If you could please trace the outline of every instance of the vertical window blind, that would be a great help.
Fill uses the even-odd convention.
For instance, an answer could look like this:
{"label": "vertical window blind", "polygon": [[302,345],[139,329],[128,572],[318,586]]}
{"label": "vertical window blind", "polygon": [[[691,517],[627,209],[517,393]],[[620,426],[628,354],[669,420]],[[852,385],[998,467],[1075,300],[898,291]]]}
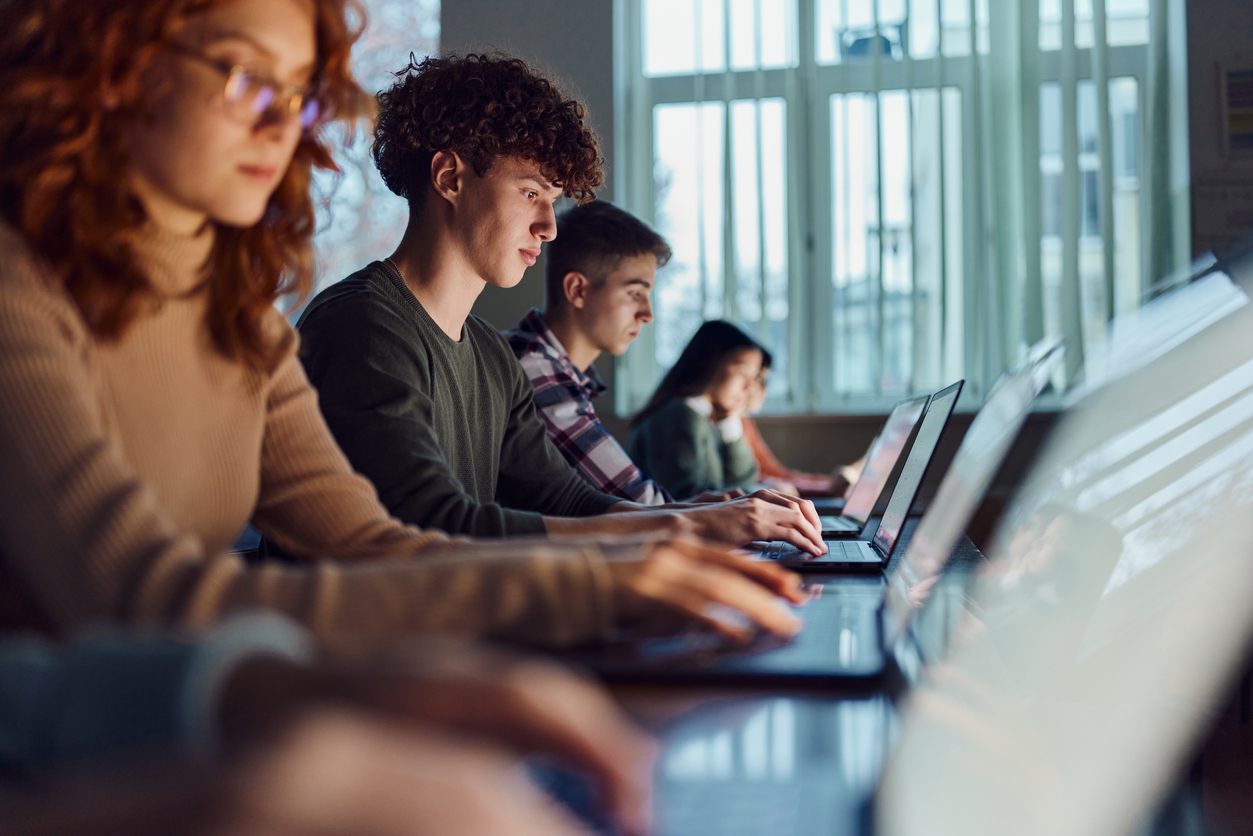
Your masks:
{"label": "vertical window blind", "polygon": [[1102,339],[1112,314],[1138,306],[1146,288],[1189,262],[1185,49],[1182,0],[623,0],[616,8],[618,78],[615,192],[628,208],[652,222],[671,241],[676,257],[660,271],[654,297],[656,321],[618,363],[617,408],[627,414],[639,408],[702,320],[721,317],[738,323],[768,347],[776,359],[767,408],[779,412],[881,410],[904,395],[934,389],[963,376],[976,398],[1036,340],[1054,333],[1066,339],[1068,359],[1055,384],[1064,390],[1081,375],[1085,350]]}

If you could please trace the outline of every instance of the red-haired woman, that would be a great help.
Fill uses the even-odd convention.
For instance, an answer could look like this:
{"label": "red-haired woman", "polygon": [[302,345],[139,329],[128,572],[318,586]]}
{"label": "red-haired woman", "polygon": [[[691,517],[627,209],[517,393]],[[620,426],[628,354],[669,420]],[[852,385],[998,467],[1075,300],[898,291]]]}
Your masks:
{"label": "red-haired woman", "polygon": [[[291,614],[326,641],[369,640],[406,631],[437,629],[556,645],[595,638],[629,622],[653,627],[695,619],[737,634],[709,603],[737,606],[769,630],[794,631],[796,621],[773,605],[778,594],[798,599],[794,576],[687,542],[614,545],[455,541],[401,525],[386,514],[369,483],[353,473],[328,433],[295,354],[297,338],[271,303],[284,293],[308,289],[312,258],[311,168],[332,165],[319,128],[328,120],[352,120],[369,102],[349,73],[349,50],[356,35],[342,0],[8,0],[0,6],[0,477],[0,627],[57,631],[92,622],[209,624],[228,611],[260,606]],[[227,551],[232,539],[249,519],[279,546],[309,563],[249,566]]]}

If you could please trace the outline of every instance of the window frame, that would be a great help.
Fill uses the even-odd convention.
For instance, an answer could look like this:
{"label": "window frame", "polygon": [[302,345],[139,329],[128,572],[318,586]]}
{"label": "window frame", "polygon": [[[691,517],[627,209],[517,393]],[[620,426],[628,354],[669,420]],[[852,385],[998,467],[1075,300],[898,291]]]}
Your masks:
{"label": "window frame", "polygon": [[[769,414],[885,414],[895,402],[918,392],[912,381],[908,392],[847,395],[836,393],[834,382],[831,129],[830,96],[921,90],[960,90],[962,137],[962,356],[959,363],[967,382],[963,404],[979,404],[1000,370],[979,343],[994,338],[986,320],[999,300],[980,292],[995,273],[995,256],[985,244],[995,209],[979,147],[989,137],[987,91],[982,89],[992,57],[981,42],[992,33],[981,27],[971,1],[970,54],[892,59],[823,65],[817,62],[814,29],[817,0],[796,0],[796,66],[784,68],[733,70],[729,64],[724,71],[650,77],[644,73],[643,3],[638,0],[615,0],[615,193],[626,208],[654,224],[654,107],[674,103],[722,102],[729,113],[732,101],[776,97],[785,101],[788,283],[788,332],[787,397],[771,396],[765,407]],[[643,404],[659,379],[655,358],[654,326],[643,330],[634,347],[616,361],[615,408],[619,415],[630,415]],[[1040,50],[1037,44],[1030,54],[1037,95],[1022,107],[1034,106],[1035,141],[1025,144],[1039,152],[1038,85],[1096,82],[1095,46],[1074,47],[1073,77],[1067,79],[1061,50]],[[1139,148],[1147,148],[1148,45],[1106,46],[1105,82],[1122,77],[1136,78],[1139,104]],[[1139,191],[1140,229],[1147,233],[1149,193],[1143,186]],[[734,264],[723,263],[724,294],[735,295]],[[1041,300],[1025,302],[1027,317],[1043,318]],[[1022,200],[1040,205],[1039,178]],[[1141,184],[1146,183],[1147,155],[1141,154],[1136,162]],[[917,259],[912,260],[915,317],[919,290]],[[882,299],[883,269],[877,269],[873,280]],[[1026,255],[1040,254],[1041,242],[1027,242]],[[941,287],[946,289],[947,259],[941,258]],[[1148,247],[1148,234],[1141,234],[1141,248]],[[729,179],[724,181],[724,194],[731,195]],[[920,346],[914,344],[915,370]],[[723,220],[724,238],[731,233]]]}

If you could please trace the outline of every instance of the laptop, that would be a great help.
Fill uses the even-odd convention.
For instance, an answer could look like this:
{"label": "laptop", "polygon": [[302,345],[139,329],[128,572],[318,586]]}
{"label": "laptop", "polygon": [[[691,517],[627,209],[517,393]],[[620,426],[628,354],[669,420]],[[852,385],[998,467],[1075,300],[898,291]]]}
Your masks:
{"label": "laptop", "polygon": [[[825,577],[811,585],[817,597],[795,611],[804,626],[792,641],[763,636],[747,647],[730,649],[721,639],[705,631],[611,647],[577,657],[609,680],[763,685],[775,681],[792,685],[805,680],[843,680],[850,690],[895,690],[907,684],[905,674],[918,669],[917,651],[902,639],[913,615],[912,607],[884,607],[890,587],[884,578]],[[944,561],[931,559],[935,549],[947,542],[950,553],[964,531],[1061,353],[1049,351],[1032,357],[1023,367],[1003,376],[980,411],[957,455],[961,477],[944,481],[932,507],[919,524],[930,547],[911,545],[896,571],[909,572],[904,580],[892,579],[898,588],[918,584],[939,573]],[[931,400],[950,413],[961,383],[936,394]],[[908,509],[897,506],[893,517],[884,521],[896,529],[889,550],[894,547]],[[935,424],[946,416],[928,429],[925,416],[916,444],[927,441],[923,433],[940,434]],[[996,439],[990,454],[972,447]]]}
{"label": "laptop", "polygon": [[819,516],[823,537],[857,536],[864,528],[927,406],[930,397],[923,396],[903,401],[895,406],[871,447],[861,476],[848,495],[841,514]]}
{"label": "laptop", "polygon": [[[1253,586],[1253,306],[1243,305],[1144,366],[1089,392],[1062,417],[1001,525],[989,568],[971,592],[970,621],[940,674],[914,693],[903,715],[900,742],[890,759],[875,807],[876,832],[888,834],[999,834],[1093,836],[1101,834],[1205,831],[1198,806],[1175,806],[1174,828],[1151,827],[1166,791],[1186,775],[1247,662],[1253,615],[1247,599]],[[1205,795],[1239,785],[1222,758],[1205,759]],[[1202,801],[1195,783],[1189,803]]]}
{"label": "laptop", "polygon": [[939,441],[956,404],[964,381],[958,382],[931,396],[909,452],[883,516],[872,537],[865,539],[823,538],[829,550],[822,556],[814,557],[785,541],[775,541],[752,548],[760,555],[794,569],[827,572],[835,570],[876,571],[886,566],[933,457]]}

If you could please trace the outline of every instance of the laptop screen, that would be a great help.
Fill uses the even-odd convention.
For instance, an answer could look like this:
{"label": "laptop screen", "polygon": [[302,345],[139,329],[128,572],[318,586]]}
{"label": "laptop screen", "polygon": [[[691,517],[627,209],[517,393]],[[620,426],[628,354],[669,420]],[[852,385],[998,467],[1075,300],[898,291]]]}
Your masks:
{"label": "laptop screen", "polygon": [[889,556],[899,536],[940,438],[956,403],[964,381],[959,381],[932,396],[914,442],[872,542],[885,558]]}
{"label": "laptop screen", "polygon": [[886,598],[885,643],[894,642],[903,632],[915,607],[925,598],[931,582],[939,573],[965,529],[1006,456],[1039,393],[1043,390],[1062,355],[1060,344],[1054,342],[1022,366],[1003,375],[994,386],[963,439],[927,513],[920,522],[901,561],[890,579]]}
{"label": "laptop screen", "polygon": [[1065,834],[1073,836],[1144,832],[1170,787],[1187,773],[1247,661],[1253,615],[1253,377],[1253,306],[1245,304],[1145,365],[1089,393],[1062,417],[1001,525],[988,565],[971,593],[971,611],[949,662],[914,697],[876,807],[877,832],[885,834]]}
{"label": "laptop screen", "polygon": [[924,396],[901,402],[895,406],[876,441],[861,475],[848,497],[843,512],[844,516],[864,524],[869,517],[910,436],[923,413],[929,398]]}

